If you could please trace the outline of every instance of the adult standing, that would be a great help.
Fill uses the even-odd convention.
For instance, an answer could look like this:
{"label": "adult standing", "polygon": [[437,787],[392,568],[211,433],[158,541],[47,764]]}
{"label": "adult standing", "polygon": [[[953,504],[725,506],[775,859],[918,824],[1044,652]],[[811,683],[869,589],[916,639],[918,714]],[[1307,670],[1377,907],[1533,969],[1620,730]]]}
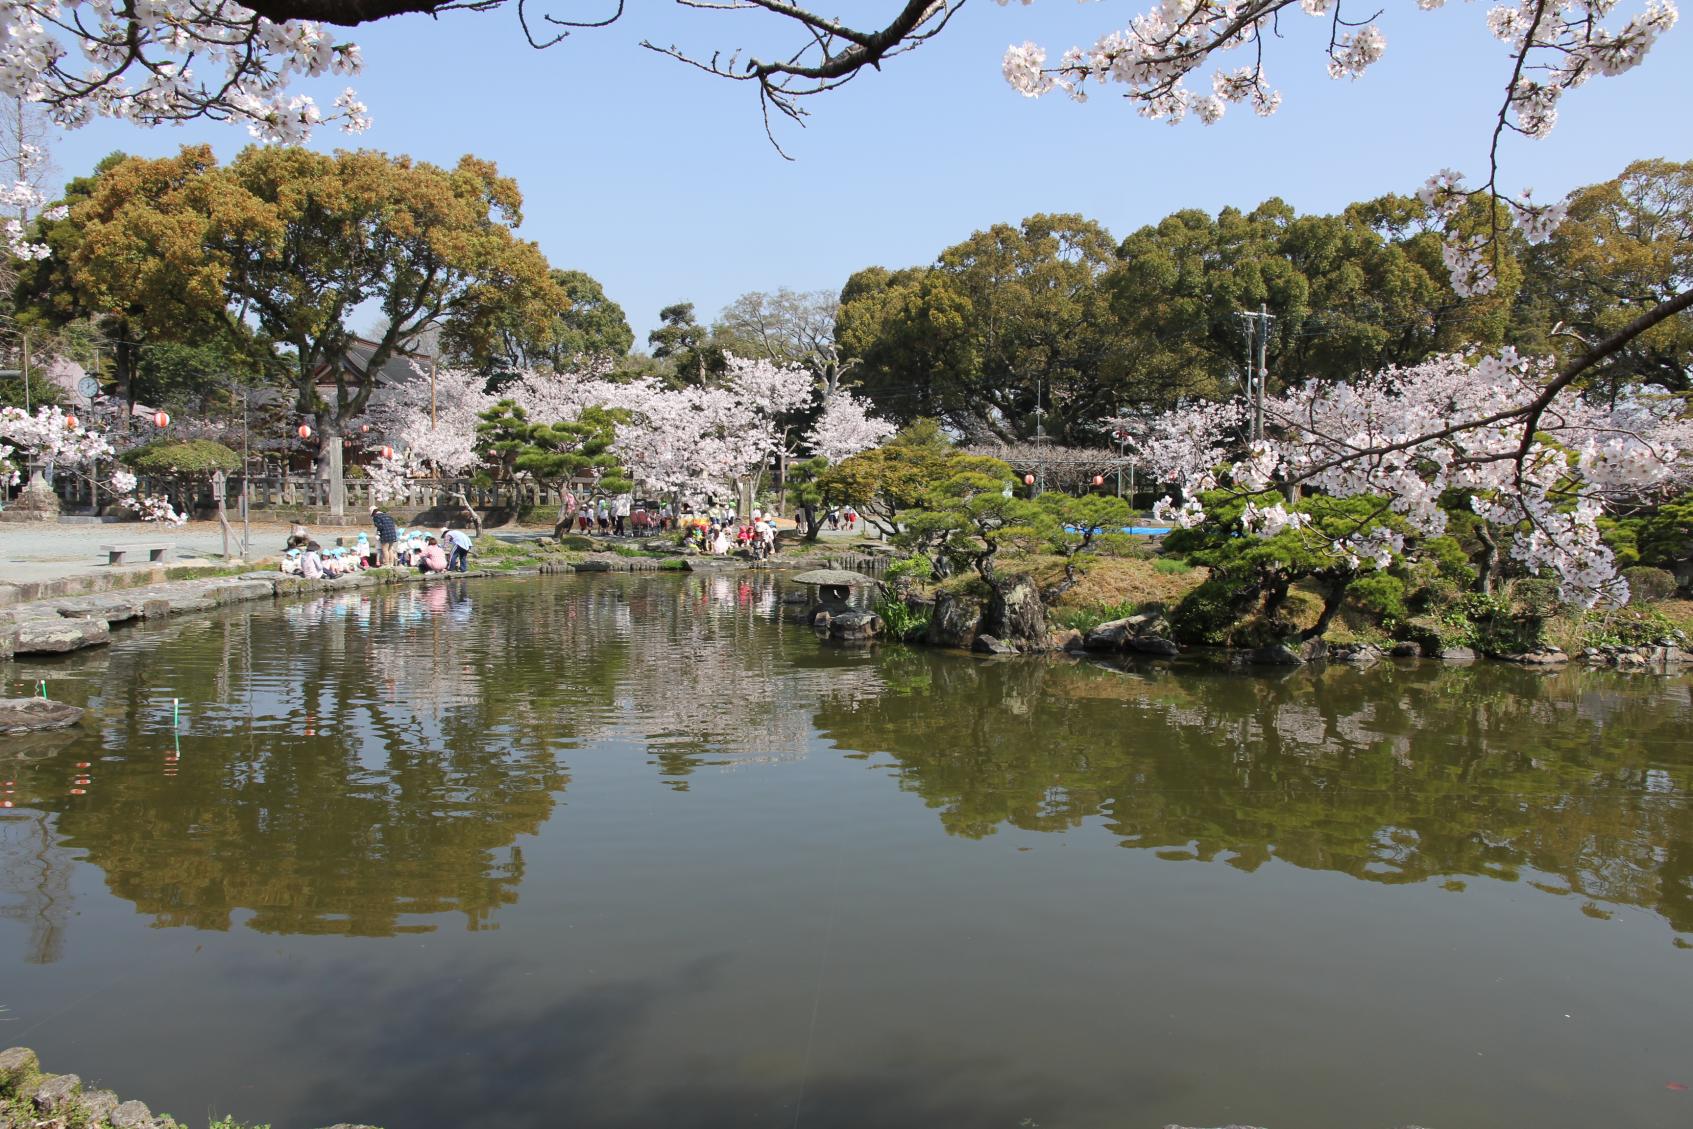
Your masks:
{"label": "adult standing", "polygon": [[393,518],[377,506],[372,506],[370,512],[372,521],[378,535],[380,563],[383,567],[391,567],[395,562],[396,546],[399,538],[397,525]]}
{"label": "adult standing", "polygon": [[449,571],[466,572],[469,552],[472,546],[472,539],[465,531],[457,529],[443,529],[441,536],[442,543],[450,548],[450,558],[447,566]]}

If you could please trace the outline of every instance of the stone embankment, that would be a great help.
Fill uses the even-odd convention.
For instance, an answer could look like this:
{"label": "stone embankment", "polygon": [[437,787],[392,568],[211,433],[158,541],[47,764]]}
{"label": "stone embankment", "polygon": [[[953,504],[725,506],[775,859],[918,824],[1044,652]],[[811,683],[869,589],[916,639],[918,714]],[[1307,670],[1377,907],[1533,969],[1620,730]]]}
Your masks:
{"label": "stone embankment", "polygon": [[[156,1115],[141,1100],[121,1100],[113,1091],[86,1087],[77,1075],[42,1073],[36,1054],[27,1048],[15,1047],[0,1052],[0,1129],[185,1129],[169,1115]],[[373,1129],[343,1123],[330,1129]]]}

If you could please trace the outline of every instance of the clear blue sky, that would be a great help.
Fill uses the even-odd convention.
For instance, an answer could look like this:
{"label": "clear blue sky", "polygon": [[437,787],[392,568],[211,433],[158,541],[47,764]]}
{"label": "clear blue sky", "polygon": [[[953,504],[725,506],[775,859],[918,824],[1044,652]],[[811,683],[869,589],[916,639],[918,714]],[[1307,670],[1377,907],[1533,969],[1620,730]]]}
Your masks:
{"label": "clear blue sky", "polygon": [[[537,52],[526,45],[512,10],[403,18],[344,33],[363,47],[367,70],[354,81],[376,124],[358,139],[326,127],[314,146],[373,148],[449,165],[466,151],[494,160],[525,192],[524,235],[537,241],[554,265],[589,271],[624,308],[642,344],[662,305],[687,299],[707,321],[738,294],[759,288],[836,289],[859,267],[923,264],[976,229],[1038,212],[1082,212],[1121,236],[1178,208],[1248,207],[1277,195],[1304,212],[1327,211],[1388,191],[1410,191],[1442,166],[1480,174],[1508,58],[1484,28],[1484,5],[1464,3],[1427,13],[1396,3],[1383,18],[1388,53],[1361,81],[1333,81],[1323,68],[1327,23],[1291,11],[1265,60],[1285,103],[1269,120],[1235,106],[1219,126],[1169,126],[1141,118],[1103,87],[1083,106],[1055,94],[1034,102],[1012,92],[998,72],[1005,45],[1032,39],[1058,54],[1127,22],[1142,4],[1041,0],[1029,7],[974,0],[936,41],[810,104],[809,128],[778,123],[778,136],[796,161],[784,161],[765,140],[753,87],[713,78],[637,46],[643,36],[699,51],[771,43],[762,14],[687,11],[664,3],[631,4],[625,21]],[[1635,157],[1693,158],[1693,32],[1682,26],[1663,38],[1643,66],[1619,79],[1598,79],[1568,98],[1549,140],[1507,142],[1504,182],[1549,201],[1575,186],[1609,178]],[[161,156],[188,142],[209,141],[227,158],[249,141],[244,128],[210,124],[148,130],[104,121],[63,137],[54,154],[62,176],[79,175],[110,150]],[[896,0],[856,0],[853,12],[893,12]],[[302,86],[327,104],[344,83]],[[558,4],[580,18],[582,4]]]}

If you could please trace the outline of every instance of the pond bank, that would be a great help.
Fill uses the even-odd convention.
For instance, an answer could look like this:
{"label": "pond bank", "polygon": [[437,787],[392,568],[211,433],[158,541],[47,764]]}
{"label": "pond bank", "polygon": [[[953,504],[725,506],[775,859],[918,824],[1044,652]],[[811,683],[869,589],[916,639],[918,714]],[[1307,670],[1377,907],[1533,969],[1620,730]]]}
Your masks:
{"label": "pond bank", "polygon": [[[0,1052],[0,1129],[62,1129],[73,1126],[83,1129],[183,1129],[182,1124],[168,1115],[155,1115],[142,1101],[122,1100],[110,1090],[85,1088],[78,1075],[42,1073],[36,1053],[27,1048],[14,1047]],[[342,1123],[329,1129],[370,1129],[374,1127]],[[227,1120],[215,1124],[221,1127],[234,1125]]]}

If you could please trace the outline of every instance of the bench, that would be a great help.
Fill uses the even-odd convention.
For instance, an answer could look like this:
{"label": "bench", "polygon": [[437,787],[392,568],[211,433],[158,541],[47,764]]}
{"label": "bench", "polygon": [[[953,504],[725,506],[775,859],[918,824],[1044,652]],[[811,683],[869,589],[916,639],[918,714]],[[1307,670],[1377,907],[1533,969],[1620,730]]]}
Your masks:
{"label": "bench", "polygon": [[100,551],[107,553],[109,557],[108,564],[113,565],[123,564],[126,553],[147,551],[149,561],[158,562],[174,547],[174,543],[159,543],[131,542],[127,543],[100,546]]}

